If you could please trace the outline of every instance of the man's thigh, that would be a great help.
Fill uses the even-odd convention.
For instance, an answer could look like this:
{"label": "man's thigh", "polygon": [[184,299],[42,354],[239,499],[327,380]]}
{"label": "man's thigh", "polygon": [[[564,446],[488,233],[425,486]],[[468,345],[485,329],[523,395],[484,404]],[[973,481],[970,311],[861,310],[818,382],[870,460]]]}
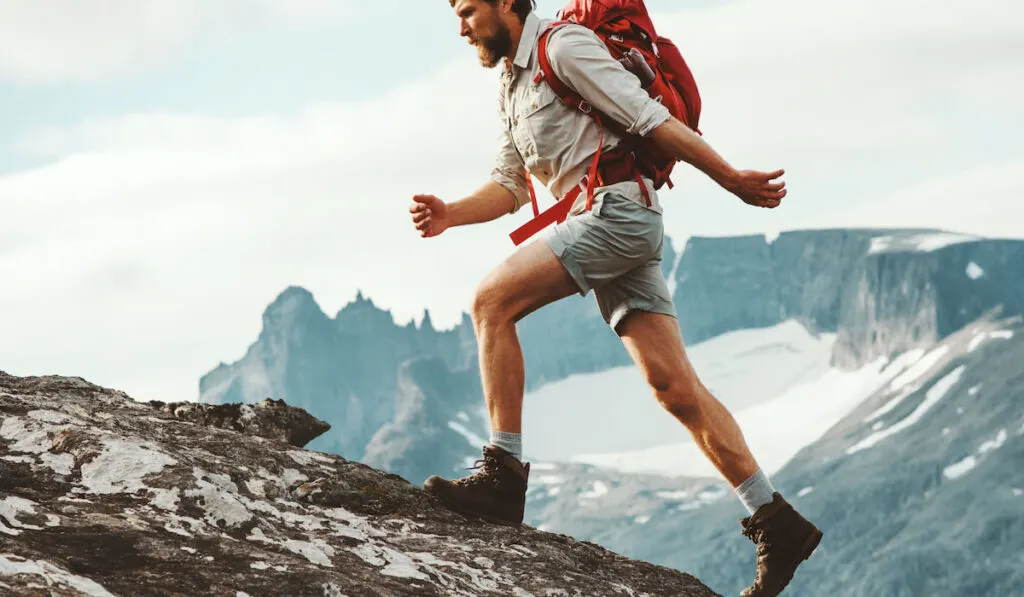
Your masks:
{"label": "man's thigh", "polygon": [[668,286],[661,269],[662,264],[660,259],[652,260],[631,270],[595,290],[596,298],[603,318],[617,334],[622,335],[622,324],[629,314],[638,311],[668,315],[677,320],[677,313]]}
{"label": "man's thigh", "polygon": [[614,193],[605,193],[595,200],[594,209],[571,217],[543,232],[542,240],[550,247],[576,284],[579,294],[584,295],[613,282],[635,269],[654,260],[660,260],[663,240],[663,228],[661,214]]}
{"label": "man's thigh", "polygon": [[575,284],[549,247],[543,243],[536,242],[522,246],[489,273],[480,283],[476,293],[474,311],[478,308],[496,309],[509,318],[517,320],[548,304],[570,295],[576,291]]}

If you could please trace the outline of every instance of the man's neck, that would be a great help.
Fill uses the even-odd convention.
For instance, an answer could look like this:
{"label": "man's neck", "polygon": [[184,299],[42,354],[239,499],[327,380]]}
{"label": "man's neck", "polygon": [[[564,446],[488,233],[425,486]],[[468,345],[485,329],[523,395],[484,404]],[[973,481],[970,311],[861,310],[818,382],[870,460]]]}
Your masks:
{"label": "man's neck", "polygon": [[511,42],[509,54],[505,56],[506,65],[510,65],[515,59],[522,36],[524,27],[517,17],[509,27]]}

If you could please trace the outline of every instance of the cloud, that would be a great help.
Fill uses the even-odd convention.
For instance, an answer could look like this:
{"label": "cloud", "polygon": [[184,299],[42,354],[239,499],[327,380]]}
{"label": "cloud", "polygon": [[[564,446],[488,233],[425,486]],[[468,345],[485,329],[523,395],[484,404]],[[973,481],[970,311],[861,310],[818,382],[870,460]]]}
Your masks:
{"label": "cloud", "polygon": [[203,36],[226,38],[244,31],[269,25],[281,26],[331,22],[343,17],[350,8],[350,2],[342,0],[36,0],[29,2],[3,0],[0,5],[0,78],[36,84],[43,84],[67,81],[94,81],[103,77],[131,72],[152,62],[162,60]]}
{"label": "cloud", "polygon": [[[18,140],[19,150],[47,160],[46,165],[0,178],[0,280],[17,280],[0,293],[0,363],[12,373],[61,373],[87,376],[145,397],[179,399],[195,396],[196,379],[219,361],[237,359],[258,333],[262,309],[286,285],[309,287],[329,316],[362,290],[404,322],[430,308],[436,326],[451,326],[467,306],[478,281],[513,249],[506,234],[528,217],[527,209],[510,218],[424,240],[413,232],[406,209],[412,193],[431,192],[449,200],[463,196],[487,180],[499,127],[495,117],[497,71],[481,69],[468,47],[458,60],[430,71],[413,63],[407,80],[384,95],[359,102],[321,101],[295,113],[233,119],[199,114],[146,112],[86,120],[70,127],[46,127]],[[920,225],[1002,236],[1011,231],[1021,168],[1020,50],[1014,19],[1003,19],[985,36],[977,2],[916,10],[919,4],[871,2],[823,7],[805,0],[771,4],[745,2],[654,17],[662,32],[679,42],[696,73],[706,100],[703,127],[711,144],[739,167],[787,168],[791,193],[782,209],[767,211],[743,205],[684,164],[678,168],[677,189],[663,193],[667,231],[678,240],[690,234],[735,234],[824,225]],[[169,10],[161,33],[143,44],[152,57],[228,20],[230,1],[214,9],[194,1]],[[72,29],[84,51],[95,54],[34,71],[56,77],[96,76],[129,67],[121,49],[87,49],[89,35]],[[128,30],[144,11],[112,3],[122,16],[104,31]],[[970,214],[963,197],[986,204],[988,217]],[[982,1],[981,8],[1017,11],[1015,3]],[[283,2],[262,4],[264,15],[289,10]]]}

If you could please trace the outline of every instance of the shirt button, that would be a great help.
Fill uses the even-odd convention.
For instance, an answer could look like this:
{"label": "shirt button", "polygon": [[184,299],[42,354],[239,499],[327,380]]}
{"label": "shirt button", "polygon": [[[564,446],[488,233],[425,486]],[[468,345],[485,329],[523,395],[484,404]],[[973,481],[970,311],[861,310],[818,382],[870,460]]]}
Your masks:
{"label": "shirt button", "polygon": [[513,123],[514,126],[518,126],[518,119],[516,118]]}

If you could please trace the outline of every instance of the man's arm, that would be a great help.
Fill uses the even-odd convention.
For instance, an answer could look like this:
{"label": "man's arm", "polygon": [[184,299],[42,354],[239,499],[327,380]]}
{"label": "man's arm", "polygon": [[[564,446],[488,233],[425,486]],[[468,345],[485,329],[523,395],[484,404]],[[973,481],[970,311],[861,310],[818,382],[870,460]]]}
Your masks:
{"label": "man's arm", "polygon": [[[448,203],[433,195],[423,194],[414,195],[413,202],[409,208],[414,224],[423,237],[435,237],[451,227],[488,222],[507,214],[514,213],[530,200],[524,162],[513,144],[510,133],[507,129],[500,132],[499,147],[490,180],[467,197]],[[499,117],[504,124],[507,120],[503,99],[499,104]]]}
{"label": "man's arm", "polygon": [[726,190],[734,194],[749,204],[762,207],[776,207],[786,194],[785,182],[772,182],[784,174],[784,169],[766,173],[750,170],[739,171],[734,168],[711,147],[702,137],[676,118],[670,117],[667,121],[657,127],[651,132],[650,137],[658,146],[681,161],[689,163],[704,173]]}
{"label": "man's arm", "polygon": [[602,41],[593,31],[581,26],[565,26],[552,33],[548,47],[549,60],[556,75],[596,108],[613,119],[629,133],[651,138],[664,150],[699,169],[721,186],[747,203],[764,207],[775,207],[786,194],[784,183],[771,182],[785,172],[781,170],[769,173],[736,170],[685,124],[671,116],[667,108],[655,100],[641,87],[639,79],[613,58]]}
{"label": "man's arm", "polygon": [[726,187],[737,171],[707,143],[686,125],[674,117],[670,118],[654,129],[649,136],[661,149],[674,156],[679,160],[687,162],[703,172],[721,186]]}
{"label": "man's arm", "polygon": [[498,182],[492,179],[468,196],[447,205],[450,227],[488,222],[510,213],[515,209],[516,199],[512,192]]}

